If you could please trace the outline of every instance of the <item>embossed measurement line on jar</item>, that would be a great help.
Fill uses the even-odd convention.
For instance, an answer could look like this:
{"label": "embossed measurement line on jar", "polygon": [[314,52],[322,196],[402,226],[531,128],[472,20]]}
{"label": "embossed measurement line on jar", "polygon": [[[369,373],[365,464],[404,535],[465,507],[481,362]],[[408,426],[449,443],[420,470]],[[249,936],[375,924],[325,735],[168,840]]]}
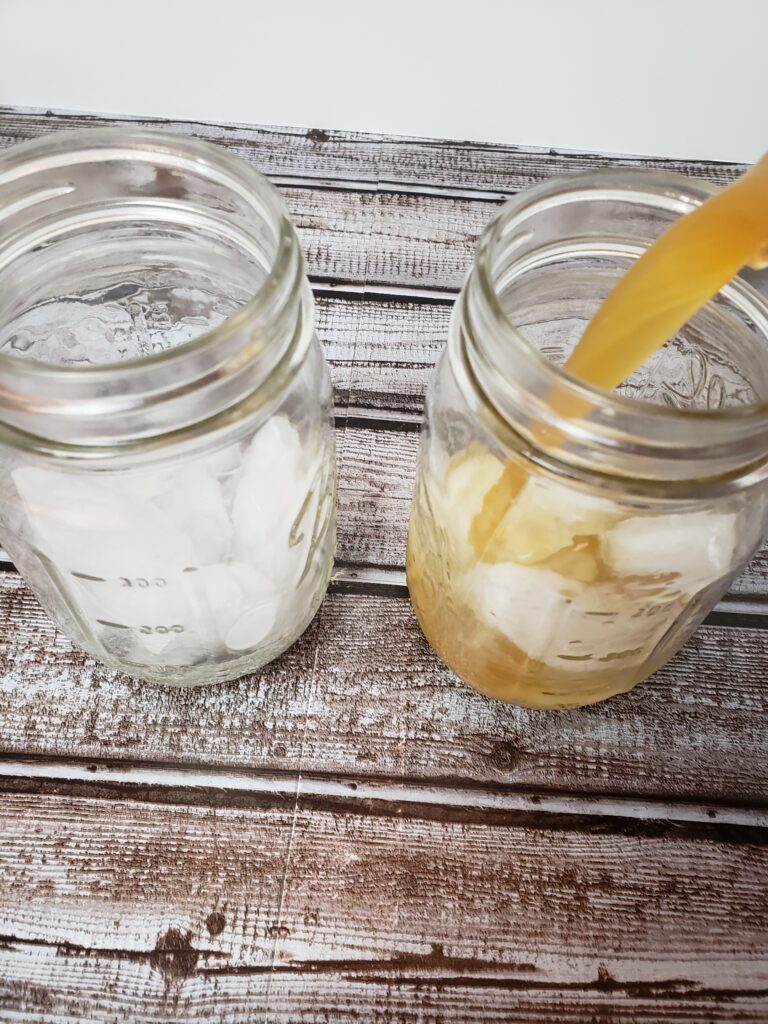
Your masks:
{"label": "embossed measurement line on jar", "polygon": [[106,627],[129,630],[134,630],[145,635],[153,633],[164,635],[170,633],[181,633],[185,632],[184,626],[180,624],[175,624],[170,626],[160,625],[153,626],[149,625],[132,626],[122,623],[116,623],[101,619],[96,619],[97,623]]}

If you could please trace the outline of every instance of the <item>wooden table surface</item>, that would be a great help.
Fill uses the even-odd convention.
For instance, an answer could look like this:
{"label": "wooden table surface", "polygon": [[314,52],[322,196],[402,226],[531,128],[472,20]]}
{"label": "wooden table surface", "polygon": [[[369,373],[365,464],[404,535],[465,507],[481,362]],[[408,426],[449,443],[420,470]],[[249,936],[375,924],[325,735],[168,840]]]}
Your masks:
{"label": "wooden table surface", "polygon": [[[505,197],[552,174],[615,163],[671,167],[724,184],[740,170],[737,165],[630,159],[330,132],[120,119],[118,124],[149,123],[219,142],[266,173],[280,187],[302,236],[318,307],[318,328],[336,387],[340,484],[338,569],[323,607],[305,636],[277,662],[237,683],[184,691],[157,688],[111,672],[74,648],[52,625],[9,562],[0,571],[0,1021],[70,1022],[432,1022],[651,1022],[768,1021],[768,679],[768,554],[764,550],[679,656],[643,688],[595,707],[560,713],[528,711],[488,700],[466,687],[432,654],[415,623],[404,584],[404,546],[422,403],[430,371],[445,341],[450,308],[471,260],[477,235]],[[0,112],[0,145],[105,119],[7,110]]]}

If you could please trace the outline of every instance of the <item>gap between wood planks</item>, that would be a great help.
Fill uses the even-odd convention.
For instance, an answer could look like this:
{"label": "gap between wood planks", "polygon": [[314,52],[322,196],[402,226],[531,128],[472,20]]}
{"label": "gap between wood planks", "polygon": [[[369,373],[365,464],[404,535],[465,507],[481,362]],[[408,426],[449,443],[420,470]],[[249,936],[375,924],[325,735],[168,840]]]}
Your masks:
{"label": "gap between wood planks", "polygon": [[[322,975],[352,983],[435,990],[464,989],[498,989],[509,992],[529,993],[621,995],[636,999],[664,1000],[668,1008],[676,997],[682,1000],[759,1000],[768,997],[768,988],[705,986],[687,978],[665,978],[620,980],[613,978],[598,965],[595,979],[575,981],[546,980],[532,977],[535,966],[526,961],[506,962],[489,962],[477,957],[448,955],[439,943],[426,953],[398,953],[390,957],[368,958],[363,957],[300,959],[278,963],[228,963],[231,954],[219,949],[191,947],[162,951],[111,945],[94,946],[63,940],[23,937],[0,933],[0,948],[22,952],[55,951],[55,957],[95,957],[109,961],[157,964],[173,961],[173,954],[188,954],[189,973],[179,971],[180,977],[266,977],[287,979],[298,975],[305,981]],[[330,996],[335,1010],[339,1004],[338,993]],[[340,1018],[323,1016],[322,1020],[351,1019],[345,1015]],[[613,1014],[616,1008],[609,1005],[602,1009]],[[692,1020],[687,1014],[684,1019],[675,1013],[675,1020]],[[709,1014],[713,1008],[702,1006],[702,1012]],[[590,1022],[609,1018],[590,1016]],[[740,1015],[733,1020],[756,1019]],[[540,1017],[542,1006],[535,1008]],[[356,1011],[353,1020],[361,1019]],[[443,1021],[442,1017],[428,1018]]]}
{"label": "gap between wood planks", "polygon": [[685,801],[519,790],[501,786],[474,786],[451,779],[421,783],[410,778],[356,778],[318,773],[235,770],[206,765],[170,767],[162,763],[5,755],[0,756],[0,791],[41,790],[48,793],[99,799],[131,799],[152,803],[216,806],[306,805],[361,815],[480,823],[491,826],[527,825],[538,827],[653,835],[712,835],[723,841],[768,844],[768,806],[742,806],[715,802]]}
{"label": "gap between wood planks", "polygon": [[[409,595],[404,568],[396,566],[380,566],[356,564],[337,560],[329,587],[330,592],[379,596],[408,599]],[[704,624],[737,628],[768,629],[768,595],[743,596],[738,594],[729,594],[722,599],[704,621]],[[0,546],[0,572],[17,573],[16,568],[6,551]]]}

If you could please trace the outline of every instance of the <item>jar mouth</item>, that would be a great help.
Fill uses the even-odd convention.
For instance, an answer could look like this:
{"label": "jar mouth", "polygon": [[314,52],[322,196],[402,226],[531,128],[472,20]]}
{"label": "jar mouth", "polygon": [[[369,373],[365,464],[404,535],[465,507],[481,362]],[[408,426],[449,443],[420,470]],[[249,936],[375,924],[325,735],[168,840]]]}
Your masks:
{"label": "jar mouth", "polygon": [[[76,225],[120,225],[134,217],[162,232],[177,216],[190,235],[209,220],[234,252],[245,238],[255,251],[258,233],[269,238],[270,253],[260,252],[260,279],[241,285],[242,299],[212,326],[206,326],[172,346],[107,360],[89,359],[86,366],[0,352],[0,417],[5,425],[36,433],[25,413],[34,412],[41,435],[76,442],[86,439],[73,423],[76,418],[121,416],[213,386],[223,394],[223,380],[240,378],[240,386],[226,396],[228,405],[243,397],[245,377],[251,394],[284,359],[286,347],[296,349],[294,363],[299,363],[313,326],[311,304],[306,302],[303,258],[298,238],[279,193],[256,169],[221,148],[191,137],[153,130],[98,129],[61,132],[12,147],[0,156],[0,202],[5,189],[8,200],[0,206],[0,224],[7,236],[0,245],[0,268],[42,250]],[[154,173],[182,183],[177,193],[155,195],[145,185],[135,186],[133,178],[142,182]],[[122,178],[113,188],[129,188],[125,196],[99,195],[99,178],[113,174],[116,167]],[[71,182],[74,174],[85,175],[95,165],[102,165],[80,190],[87,197],[77,206],[79,192]],[[63,423],[66,417],[71,428],[50,432],[40,421]],[[114,432],[126,441],[134,433],[133,426]],[[171,416],[173,430],[183,426],[180,418]],[[158,428],[149,416],[145,434]],[[303,319],[302,330],[296,331],[296,318]]]}
{"label": "jar mouth", "polygon": [[[37,162],[51,170],[68,166],[76,159],[78,163],[97,162],[105,159],[105,151],[109,151],[109,159],[154,162],[161,156],[174,169],[205,166],[207,175],[246,197],[257,192],[279,227],[279,240],[276,254],[269,274],[250,300],[233,312],[219,325],[174,348],[119,361],[81,366],[52,363],[0,353],[0,370],[36,374],[58,374],[72,378],[81,375],[89,379],[100,373],[129,372],[134,368],[173,362],[184,358],[189,353],[214,343],[219,338],[259,314],[274,296],[281,278],[290,268],[297,240],[281,197],[265,177],[244,161],[231,156],[224,148],[187,136],[178,136],[158,130],[126,131],[120,127],[64,131],[16,145],[0,155],[0,187],[19,176],[34,173]],[[0,223],[4,216],[0,208]]]}
{"label": "jar mouth", "polygon": [[[679,466],[667,469],[676,479],[721,473],[765,457],[768,452],[768,380],[758,401],[715,408],[686,407],[649,401],[608,390],[579,379],[534,346],[504,308],[504,290],[530,272],[551,272],[557,261],[586,254],[596,262],[620,252],[623,258],[636,258],[654,239],[641,236],[646,210],[670,222],[693,209],[718,190],[715,185],[673,173],[608,169],[556,178],[521,192],[508,201],[480,238],[475,261],[455,313],[452,338],[473,384],[510,428],[536,441],[535,420],[542,421],[585,449],[584,464],[593,464],[598,449],[601,467],[617,473],[619,459],[628,474],[653,477],[661,464],[674,455]],[[720,293],[754,322],[756,332],[766,344],[764,365],[768,376],[768,300],[754,285],[768,279],[749,270],[743,271]],[[600,206],[621,208],[630,222],[636,209],[637,226],[631,229],[611,228],[608,215],[593,238],[589,210]],[[537,219],[556,216],[568,227],[558,238],[533,239],[539,231]],[[571,420],[555,414],[548,403],[555,393],[564,406],[589,411]],[[710,467],[703,467],[703,447],[716,455]]]}

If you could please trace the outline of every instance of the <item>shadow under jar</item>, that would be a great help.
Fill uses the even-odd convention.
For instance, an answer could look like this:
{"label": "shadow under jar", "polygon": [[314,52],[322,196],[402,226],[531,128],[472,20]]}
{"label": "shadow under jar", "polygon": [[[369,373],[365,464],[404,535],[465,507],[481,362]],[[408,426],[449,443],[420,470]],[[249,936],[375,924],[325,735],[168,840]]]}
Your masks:
{"label": "shadow under jar", "polygon": [[[558,708],[581,706],[629,690],[671,658],[724,593],[760,543],[767,527],[768,385],[768,309],[765,274],[743,271],[613,394],[578,381],[561,368],[598,306],[628,267],[672,221],[700,204],[714,188],[676,175],[628,171],[599,173],[552,180],[510,200],[480,238],[475,262],[454,310],[447,349],[430,384],[408,548],[408,584],[419,621],[433,648],[461,677],[491,696],[529,707]],[[514,500],[499,499],[505,471],[526,481]],[[483,508],[492,524],[480,544],[472,523]]]}
{"label": "shadow under jar", "polygon": [[259,173],[217,147],[167,133],[115,130],[65,132],[12,148],[0,157],[0,538],[52,618],[77,644],[110,666],[147,680],[182,686],[233,679],[276,657],[306,629],[322,599],[331,571],[335,540],[335,469],[330,378],[314,330],[314,308],[297,236],[279,195]]}

